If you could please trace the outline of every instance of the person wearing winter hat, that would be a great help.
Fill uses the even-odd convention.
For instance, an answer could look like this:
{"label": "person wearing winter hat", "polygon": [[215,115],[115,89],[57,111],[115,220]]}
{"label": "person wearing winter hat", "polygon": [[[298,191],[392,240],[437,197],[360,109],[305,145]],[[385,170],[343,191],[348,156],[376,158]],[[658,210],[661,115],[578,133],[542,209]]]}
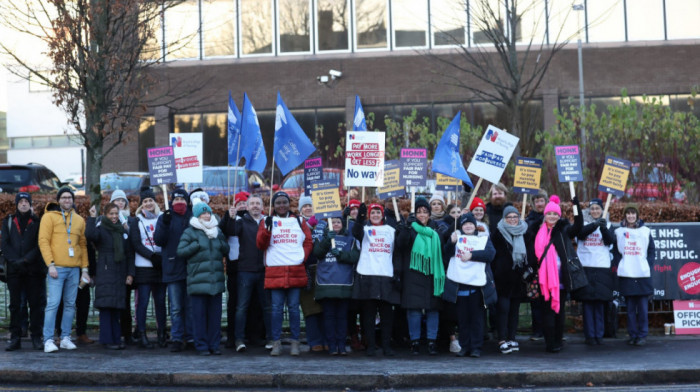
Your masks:
{"label": "person wearing winter hat", "polygon": [[490,232],[489,227],[489,219],[486,213],[486,205],[482,199],[476,196],[469,207],[468,212],[472,213],[477,221],[477,229],[478,235],[483,236],[489,236]]}
{"label": "person wearing winter hat", "polygon": [[525,220],[529,227],[533,222],[542,220],[544,216],[544,209],[548,201],[548,193],[543,189],[539,189],[537,194],[533,195],[530,199],[531,210],[526,217]]}
{"label": "person wearing winter hat", "polygon": [[497,309],[497,323],[498,345],[499,351],[503,354],[519,351],[519,345],[515,338],[517,332],[520,304],[522,299],[526,297],[524,284],[522,278],[523,273],[528,266],[527,253],[524,237],[528,227],[524,220],[520,220],[520,214],[514,206],[508,206],[504,209],[503,218],[497,225],[497,230],[491,233],[491,236],[496,252],[492,265],[498,298]]}
{"label": "person wearing winter hat", "polygon": [[205,204],[209,204],[210,200],[209,195],[201,188],[197,188],[193,190],[192,190],[189,195],[190,202],[192,206],[200,202],[204,202]]}
{"label": "person wearing winter hat", "polygon": [[180,239],[177,249],[177,256],[186,260],[187,266],[187,293],[190,298],[192,313],[195,348],[201,356],[220,355],[222,307],[222,294],[225,288],[225,280],[224,267],[222,260],[229,251],[229,245],[223,233],[218,226],[218,222],[213,217],[212,209],[204,202],[198,202],[193,205],[192,216],[189,221],[189,226],[184,231]]}
{"label": "person wearing winter hat", "polygon": [[157,330],[157,339],[158,347],[167,347],[166,332],[166,309],[165,305],[166,285],[162,281],[162,249],[154,242],[154,233],[158,219],[162,213],[156,201],[154,192],[148,187],[143,187],[140,193],[140,204],[135,213],[135,217],[131,218],[129,226],[129,235],[135,254],[135,282],[137,289],[136,315],[138,343],[141,348],[153,348],[146,335],[146,328],[147,310],[150,296],[152,296],[156,318]]}
{"label": "person wearing winter hat", "polygon": [[469,213],[460,216],[458,220],[458,231],[454,231],[443,247],[443,252],[445,259],[449,259],[447,268],[444,293],[442,297],[445,301],[456,304],[456,310],[458,321],[460,350],[456,355],[460,357],[480,357],[484,338],[485,316],[484,305],[489,265],[493,260],[496,250],[488,237],[479,236],[477,230],[477,222],[473,214]]}
{"label": "person wearing winter hat", "polygon": [[442,243],[437,224],[430,217],[430,204],[422,197],[415,200],[415,214],[410,214],[406,224],[399,227],[396,244],[397,249],[401,249],[402,272],[402,293],[401,304],[403,308],[407,310],[407,317],[412,353],[417,356],[420,352],[421,322],[423,313],[425,312],[429,355],[437,355],[436,341],[439,324],[439,312],[441,308],[441,296],[444,289],[445,273],[442,255]]}
{"label": "person wearing winter hat", "polygon": [[431,219],[435,221],[440,220],[444,217],[446,212],[445,209],[445,201],[442,192],[435,191],[429,200],[430,210]]}
{"label": "person wearing winter hat", "polygon": [[648,334],[648,308],[649,296],[653,294],[653,289],[651,273],[655,259],[655,245],[649,227],[640,219],[638,209],[633,205],[628,205],[623,212],[623,219],[618,228],[614,231],[616,248],[614,248],[620,260],[617,271],[620,293],[625,297],[628,317],[627,321],[629,337],[628,344],[638,346],[646,345],[646,338]]}
{"label": "person wearing winter hat", "polygon": [[16,211],[3,219],[0,235],[2,253],[7,262],[7,286],[10,293],[10,339],[5,351],[13,351],[21,348],[22,322],[21,310],[23,297],[27,300],[29,307],[30,322],[32,345],[35,350],[40,350],[44,347],[42,339],[42,329],[46,304],[46,266],[42,260],[38,245],[39,219],[32,211],[32,199],[31,194],[24,192],[18,192],[15,197]]}
{"label": "person wearing winter hat", "polygon": [[[580,232],[583,225],[583,218],[582,214],[575,215],[573,226],[568,219],[562,217],[558,196],[552,195],[544,210],[544,219],[529,226],[525,236],[525,240],[529,262],[538,272],[538,279],[541,295],[538,300],[543,308],[543,329],[545,340],[546,351],[552,353],[560,352],[562,348],[565,315],[565,307],[563,303],[571,286],[567,265],[568,255],[574,256],[575,252],[572,241]],[[574,197],[572,202],[580,211],[578,199]]]}
{"label": "person wearing winter hat", "polygon": [[162,264],[162,282],[167,285],[167,294],[169,299],[171,323],[171,352],[179,352],[183,350],[187,342],[192,339],[192,326],[193,321],[190,308],[186,282],[187,276],[187,264],[185,258],[177,256],[177,250],[180,239],[192,216],[192,212],[189,207],[189,195],[183,188],[177,188],[171,192],[170,208],[158,218],[154,235],[155,244],[161,248]]}
{"label": "person wearing winter hat", "polygon": [[271,333],[273,341],[273,347],[270,355],[277,356],[281,355],[281,334],[284,306],[286,301],[289,314],[289,322],[291,333],[291,355],[296,356],[300,354],[299,336],[300,332],[300,311],[299,298],[302,287],[306,287],[308,279],[306,274],[305,261],[311,252],[313,245],[311,233],[304,219],[297,216],[290,211],[290,198],[285,192],[278,192],[273,195],[272,202],[274,210],[273,215],[260,222],[257,235],[256,242],[259,249],[265,252],[265,288],[270,290],[271,302]]}
{"label": "person wearing winter hat", "polygon": [[582,212],[585,224],[578,236],[577,253],[587,277],[589,285],[574,293],[574,298],[583,302],[583,321],[585,341],[587,345],[603,344],[604,326],[604,313],[607,302],[612,301],[615,285],[613,272],[611,267],[610,248],[614,241],[614,234],[609,228],[609,224],[603,217],[603,203],[601,199],[595,198],[589,202],[589,208]]}
{"label": "person wearing winter hat", "polygon": [[118,189],[111,193],[110,203],[114,203],[118,206],[120,210],[119,219],[120,223],[125,226],[125,229],[128,230],[128,220],[130,216],[129,202],[127,196],[123,190]]}
{"label": "person wearing winter hat", "polygon": [[[132,325],[131,302],[131,291],[135,289],[132,285],[128,285],[126,293],[125,304],[120,314],[120,329],[125,342],[128,344],[138,343],[132,339]],[[119,207],[119,221],[124,227],[127,233],[130,231],[129,226],[130,212],[128,199],[124,191],[119,189],[112,192],[109,203],[113,203]],[[138,329],[134,332],[133,336],[138,340]],[[136,305],[138,306],[138,297],[135,298]]]}

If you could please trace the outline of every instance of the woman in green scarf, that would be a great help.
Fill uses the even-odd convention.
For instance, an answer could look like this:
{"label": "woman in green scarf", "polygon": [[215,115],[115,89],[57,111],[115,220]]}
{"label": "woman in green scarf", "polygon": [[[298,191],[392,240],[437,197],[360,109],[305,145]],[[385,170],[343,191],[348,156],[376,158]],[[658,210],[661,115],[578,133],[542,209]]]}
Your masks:
{"label": "woman in green scarf", "polygon": [[[96,269],[94,306],[100,310],[99,320],[100,341],[107,349],[122,349],[126,346],[121,340],[120,311],[125,308],[127,291],[127,286],[132,284],[135,270],[133,250],[124,226],[119,221],[119,207],[113,203],[109,203],[104,208],[102,217],[96,218],[96,212],[94,208],[90,210],[91,217],[87,220],[85,237],[96,247],[98,255]],[[80,287],[84,287],[82,281]]]}
{"label": "woman in green scarf", "polygon": [[430,355],[437,355],[436,341],[439,323],[439,311],[442,307],[441,296],[444,290],[445,276],[445,269],[442,256],[442,244],[437,225],[430,217],[431,212],[429,203],[423,198],[418,198],[415,203],[415,215],[410,215],[407,221],[408,226],[400,227],[397,242],[397,249],[403,250],[402,261],[402,307],[406,309],[412,353],[417,356],[420,352],[421,323],[423,314],[425,312],[428,343],[428,351]]}

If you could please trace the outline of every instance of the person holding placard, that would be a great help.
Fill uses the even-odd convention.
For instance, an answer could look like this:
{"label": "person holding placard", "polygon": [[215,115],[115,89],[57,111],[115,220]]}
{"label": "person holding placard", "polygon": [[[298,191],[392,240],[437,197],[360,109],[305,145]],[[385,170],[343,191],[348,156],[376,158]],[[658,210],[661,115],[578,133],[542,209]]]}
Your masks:
{"label": "person holding placard", "polygon": [[369,219],[365,221],[366,217],[361,206],[356,223],[352,232],[353,236],[361,245],[361,249],[356,270],[355,281],[353,288],[352,298],[360,301],[362,312],[362,328],[365,333],[367,343],[366,356],[376,356],[375,321],[378,311],[381,322],[381,333],[384,356],[394,356],[395,354],[391,346],[393,319],[393,305],[400,304],[401,279],[400,260],[394,252],[397,231],[386,223],[383,206],[375,203],[369,205]]}
{"label": "person holding placard", "polygon": [[628,317],[627,324],[630,338],[628,344],[638,346],[646,345],[646,338],[648,334],[648,307],[649,297],[654,291],[651,276],[651,272],[655,259],[655,246],[650,230],[639,217],[639,212],[635,206],[627,206],[624,211],[622,223],[614,232],[616,239],[616,246],[615,250],[621,258],[617,270],[619,281],[620,294],[625,297]]}
{"label": "person holding placard", "polygon": [[[318,259],[312,252],[307,259],[305,263],[308,277],[307,287],[300,292],[300,303],[305,322],[305,328],[307,343],[310,347],[311,353],[319,353],[324,351],[326,347],[325,336],[323,328],[323,307],[314,299],[315,283],[315,279]],[[314,215],[314,211],[312,197],[303,195],[299,199],[298,203],[300,216],[306,220],[306,224],[311,232],[313,242],[322,237],[324,230],[327,226],[327,221],[324,220],[318,221]]]}
{"label": "person holding placard", "polygon": [[482,199],[478,197],[475,197],[470,206],[468,212],[471,212],[474,216],[477,222],[477,232],[479,236],[490,236],[489,223],[489,219],[486,213],[486,205]]}
{"label": "person holding placard", "polygon": [[450,254],[446,276],[444,292],[442,298],[449,302],[456,303],[458,321],[460,350],[457,354],[458,358],[468,356],[476,358],[480,357],[484,339],[485,315],[485,291],[489,278],[490,270],[489,265],[497,252],[488,237],[478,235],[476,228],[476,219],[470,212],[459,217],[458,223],[459,231],[454,231],[449,239],[443,247],[445,257]]}
{"label": "person holding placard", "polygon": [[348,203],[343,212],[343,218],[346,222],[347,226],[349,232],[352,232],[353,226],[357,219],[359,211],[361,205],[360,201],[355,199],[351,199]]}
{"label": "person holding placard", "polygon": [[594,197],[589,204],[589,208],[583,211],[583,215],[585,224],[578,236],[578,242],[577,253],[588,279],[589,285],[582,289],[575,292],[575,299],[583,301],[583,326],[586,345],[603,344],[605,306],[607,302],[612,301],[615,282],[611,266],[611,259],[610,248],[614,240],[613,232],[609,230],[610,225],[603,217],[603,200]]}
{"label": "person holding placard", "polygon": [[359,258],[360,252],[357,244],[353,237],[349,236],[341,217],[331,218],[331,228],[325,228],[322,237],[315,240],[313,254],[318,260],[315,283],[315,299],[323,305],[323,326],[329,353],[333,355],[347,355],[345,343],[347,332],[348,307],[352,293],[354,281],[354,267]]}
{"label": "person holding placard", "polygon": [[[562,347],[565,317],[565,307],[564,302],[569,291],[573,288],[568,266],[569,262],[577,258],[572,241],[580,232],[583,225],[583,219],[581,213],[575,216],[573,226],[562,214],[558,196],[552,195],[544,210],[544,220],[529,226],[525,236],[529,262],[537,272],[537,279],[540,289],[539,301],[543,306],[543,330],[545,339],[546,351],[552,353],[557,353],[561,351]],[[579,204],[578,200],[575,196],[571,202],[578,208]]]}
{"label": "person holding placard", "polygon": [[272,200],[273,210],[272,215],[265,218],[259,225],[256,241],[257,248],[265,252],[265,271],[264,288],[270,290],[271,302],[271,336],[274,344],[269,355],[278,357],[281,353],[281,337],[284,307],[286,302],[289,315],[289,323],[291,334],[291,346],[290,355],[295,356],[300,355],[300,305],[299,301],[301,289],[306,286],[308,280],[304,263],[310,254],[313,246],[311,233],[303,218],[298,217],[290,211],[290,198],[286,193],[281,191],[274,194]]}
{"label": "person holding placard", "polygon": [[439,312],[442,308],[441,296],[444,290],[445,272],[442,256],[442,243],[437,223],[430,218],[430,206],[424,198],[418,198],[415,202],[415,215],[409,215],[407,226],[403,225],[399,227],[397,238],[397,248],[402,250],[402,297],[401,304],[403,308],[407,310],[407,316],[412,353],[417,356],[420,352],[420,345],[422,318],[425,312],[428,344],[428,354],[437,355],[437,346],[436,342],[439,323]]}
{"label": "person holding placard", "polygon": [[522,279],[523,273],[528,268],[527,252],[524,237],[528,227],[525,221],[521,220],[519,211],[514,206],[507,206],[504,210],[502,219],[497,225],[497,230],[492,232],[491,237],[496,250],[496,255],[492,263],[492,267],[498,295],[497,314],[497,330],[499,351],[503,354],[519,351],[519,345],[515,338],[517,332],[520,304],[525,295],[525,286]]}

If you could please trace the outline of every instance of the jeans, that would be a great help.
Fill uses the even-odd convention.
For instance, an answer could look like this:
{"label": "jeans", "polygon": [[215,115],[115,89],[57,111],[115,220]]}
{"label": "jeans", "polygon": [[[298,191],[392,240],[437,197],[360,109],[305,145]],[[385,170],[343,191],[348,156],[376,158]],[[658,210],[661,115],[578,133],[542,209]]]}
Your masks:
{"label": "jeans", "polygon": [[165,305],[166,285],[162,283],[143,283],[138,285],[137,290],[137,296],[138,300],[136,308],[137,327],[139,332],[144,333],[146,329],[147,308],[150,301],[149,298],[152,294],[154,305],[158,331],[164,331],[166,326],[166,310]]}
{"label": "jeans", "polygon": [[606,301],[583,301],[583,322],[584,336],[587,338],[603,338],[605,325],[604,318]]}
{"label": "jeans", "polygon": [[273,340],[272,337],[270,323],[271,318],[270,315],[271,308],[269,303],[267,294],[264,289],[264,272],[251,272],[239,271],[237,279],[237,302],[235,312],[235,336],[236,340],[245,340],[245,333],[248,311],[253,293],[256,293],[263,310],[263,316],[264,324],[267,340]]}
{"label": "jeans", "polygon": [[299,299],[301,288],[291,288],[287,289],[271,289],[271,337],[273,341],[280,340],[282,329],[284,305],[286,300],[289,317],[289,323],[292,340],[298,340],[300,333],[300,306]]}
{"label": "jeans", "polygon": [[[416,309],[407,309],[407,317],[410,337],[411,341],[419,340],[421,336],[422,310]],[[436,310],[426,310],[426,335],[428,340],[436,340],[439,326],[439,312]]]}
{"label": "jeans", "polygon": [[45,342],[53,338],[54,334],[57,310],[62,298],[64,306],[61,323],[61,338],[66,338],[70,336],[74,315],[75,317],[75,302],[77,294],[79,281],[80,268],[76,267],[56,267],[58,274],[58,278],[52,278],[47,274],[46,280],[47,288],[47,304],[45,312],[43,334]]}
{"label": "jeans", "polygon": [[320,346],[326,346],[325,335],[323,332],[324,326],[323,313],[306,316],[305,319],[305,327],[307,342],[310,347],[322,345]]}
{"label": "jeans", "polygon": [[326,341],[329,347],[329,351],[332,353],[338,350],[345,351],[345,344],[347,332],[349,299],[342,298],[328,298],[321,300],[323,309],[323,314],[324,320],[323,325],[325,333]]}
{"label": "jeans", "polygon": [[196,350],[201,352],[208,351],[212,352],[218,350],[220,345],[221,337],[222,301],[222,293],[215,295],[191,295],[190,299],[192,306],[194,337],[195,346]]}
{"label": "jeans", "polygon": [[476,290],[467,296],[458,296],[456,305],[457,309],[459,338],[459,343],[463,350],[469,352],[482,349],[484,339],[485,313],[482,290]]}
{"label": "jeans", "polygon": [[626,296],[626,301],[628,320],[628,332],[631,338],[646,338],[648,334],[648,296]]}
{"label": "jeans", "polygon": [[498,311],[497,321],[498,325],[498,341],[514,341],[517,331],[519,316],[520,301],[518,298],[498,297],[497,307]]}
{"label": "jeans", "polygon": [[10,292],[10,325],[11,339],[20,338],[22,333],[22,329],[26,328],[24,314],[27,309],[25,304],[28,300],[31,319],[31,337],[41,337],[44,321],[44,315],[46,304],[46,293],[45,278],[39,275],[9,275],[7,281],[7,286]]}
{"label": "jeans", "polygon": [[120,309],[106,308],[101,308],[99,314],[99,340],[101,344],[108,345],[119,345],[121,342],[121,332],[120,321],[121,311]]}
{"label": "jeans", "polygon": [[192,338],[192,316],[190,300],[187,294],[186,280],[167,283],[168,296],[170,301],[171,323],[171,340],[174,342],[186,342]]}
{"label": "jeans", "polygon": [[[85,335],[87,330],[87,320],[90,312],[91,290],[88,286],[77,290],[77,295],[75,301],[75,316],[76,336]],[[59,325],[58,332],[60,336],[61,330],[60,325],[62,324],[63,306],[63,302],[61,302],[58,308],[55,325]]]}

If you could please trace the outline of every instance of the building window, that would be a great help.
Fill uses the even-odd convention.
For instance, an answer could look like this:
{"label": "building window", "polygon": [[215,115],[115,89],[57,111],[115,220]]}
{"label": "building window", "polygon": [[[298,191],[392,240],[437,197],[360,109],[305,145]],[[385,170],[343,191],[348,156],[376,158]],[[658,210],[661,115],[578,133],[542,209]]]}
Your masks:
{"label": "building window", "polygon": [[357,49],[388,49],[387,27],[388,23],[388,9],[387,0],[356,0],[354,16],[356,33],[355,40]]}
{"label": "building window", "polygon": [[[565,42],[576,39],[579,31],[583,29],[585,24],[584,11],[574,11],[572,8],[572,2],[568,1],[550,1],[546,4],[549,8],[548,13],[548,43],[552,44]],[[581,33],[582,39],[585,43],[585,35],[583,31]]]}
{"label": "building window", "polygon": [[[516,43],[527,45],[531,44],[535,47],[547,43],[546,38],[546,28],[547,24],[545,10],[545,2],[541,0],[522,0],[516,3],[516,13],[518,16],[518,22],[516,26],[517,30],[515,33],[516,39]],[[509,31],[509,35],[514,33]]]}
{"label": "building window", "polygon": [[243,55],[262,54],[273,54],[273,4],[272,0],[240,0],[241,14],[241,50]]}
{"label": "building window", "polygon": [[278,0],[278,17],[277,24],[279,27],[278,42],[280,53],[289,53],[310,52],[311,48],[311,27],[310,0]]}
{"label": "building window", "polygon": [[147,149],[155,147],[155,117],[150,116],[142,117],[139,125],[138,136],[139,166],[139,171],[148,171]]}
{"label": "building window", "polygon": [[177,114],[173,116],[173,133],[184,133],[201,132],[200,124],[201,124],[201,114]]}
{"label": "building window", "polygon": [[203,49],[203,54],[205,57],[228,56],[232,56],[236,55],[236,0],[202,0],[202,21],[203,29],[202,33]]}
{"label": "building window", "polygon": [[698,17],[700,14],[700,2],[683,0],[665,0],[666,10],[666,17],[667,35],[668,39],[695,39],[700,38],[700,23],[698,23]]}
{"label": "building window", "polygon": [[505,18],[505,13],[502,0],[484,0],[474,3],[470,3],[470,30],[472,35],[471,39],[471,43],[477,45],[488,45],[493,43],[495,39],[503,39],[505,32],[505,28],[504,24]]}
{"label": "building window", "polygon": [[166,60],[179,59],[196,59],[200,58],[199,45],[200,20],[199,15],[199,7],[198,0],[187,0],[166,9],[165,14],[165,34],[166,56]]}
{"label": "building window", "polygon": [[628,40],[664,40],[664,34],[663,5],[662,0],[635,0],[632,2],[628,2],[626,7],[627,17],[627,28]]}
{"label": "building window", "polygon": [[431,9],[432,37],[434,46],[465,45],[467,15],[465,2],[461,0],[430,0]]}
{"label": "building window", "polygon": [[143,30],[140,32],[142,39],[145,38],[145,43],[141,53],[141,59],[147,61],[156,61],[161,59],[163,55],[163,33],[162,14],[154,12],[146,17],[152,18],[148,20],[144,20],[142,15],[142,22],[148,25],[151,30],[148,37],[143,37]]}
{"label": "building window", "polygon": [[399,48],[424,47],[427,46],[428,7],[426,0],[392,0],[392,25],[393,29],[395,46]]}
{"label": "building window", "polygon": [[609,0],[587,0],[586,4],[587,8],[588,22],[588,38],[589,42],[611,42],[616,41],[620,42],[625,41],[625,24],[624,5],[622,0],[611,1]]}
{"label": "building window", "polygon": [[316,17],[317,31],[317,47],[319,51],[344,51],[349,49],[349,4],[347,0],[317,0],[317,13]]}
{"label": "building window", "polygon": [[225,166],[228,162],[228,153],[227,124],[227,117],[226,113],[206,113],[202,115],[203,149],[206,153],[203,158],[204,165],[215,166]]}

